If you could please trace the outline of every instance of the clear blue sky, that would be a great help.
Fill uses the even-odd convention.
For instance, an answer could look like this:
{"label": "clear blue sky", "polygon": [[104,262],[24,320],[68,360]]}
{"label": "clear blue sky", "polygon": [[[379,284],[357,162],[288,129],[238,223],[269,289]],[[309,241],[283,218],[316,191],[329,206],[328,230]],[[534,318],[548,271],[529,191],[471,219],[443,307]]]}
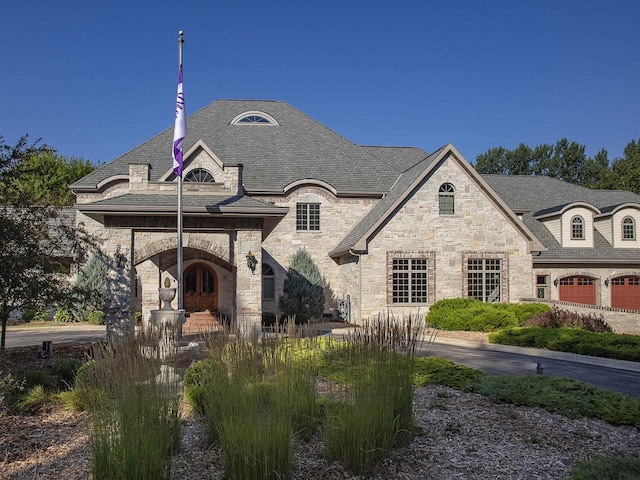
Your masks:
{"label": "clear blue sky", "polygon": [[356,143],[368,145],[411,145],[432,151],[451,140],[470,162],[493,145],[515,148],[521,141],[532,146],[566,137],[586,145],[589,156],[606,147],[611,159],[621,155],[627,142],[640,137],[640,0],[427,1],[359,0],[261,0],[83,1],[19,0],[2,5],[3,32],[0,134],[11,145],[24,133],[39,137],[65,155],[108,162],[173,124],[177,70],[177,33],[184,29],[184,87],[188,115],[219,98],[284,100]]}

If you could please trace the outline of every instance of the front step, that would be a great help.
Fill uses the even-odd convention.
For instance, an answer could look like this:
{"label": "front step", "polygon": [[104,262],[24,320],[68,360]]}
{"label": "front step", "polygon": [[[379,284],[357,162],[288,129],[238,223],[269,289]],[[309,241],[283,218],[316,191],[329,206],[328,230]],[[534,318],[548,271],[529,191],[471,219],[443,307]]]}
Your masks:
{"label": "front step", "polygon": [[220,317],[208,311],[203,312],[192,312],[186,314],[186,323],[183,325],[182,330],[183,335],[192,335],[203,334],[221,330],[222,327],[219,321]]}

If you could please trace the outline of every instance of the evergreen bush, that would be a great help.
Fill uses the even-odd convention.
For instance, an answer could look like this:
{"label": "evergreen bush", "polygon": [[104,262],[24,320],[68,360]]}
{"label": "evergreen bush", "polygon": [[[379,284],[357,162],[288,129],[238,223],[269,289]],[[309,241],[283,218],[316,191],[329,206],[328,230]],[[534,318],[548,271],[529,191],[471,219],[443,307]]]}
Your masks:
{"label": "evergreen bush", "polygon": [[77,276],[74,288],[73,309],[76,316],[81,319],[87,319],[90,313],[96,310],[104,310],[106,300],[107,288],[106,284],[107,270],[107,260],[105,255],[99,251],[95,251],[84,266]]}
{"label": "evergreen bush", "polygon": [[296,316],[296,323],[303,323],[310,317],[321,318],[324,311],[325,304],[324,289],[325,284],[319,269],[306,249],[300,249],[292,257],[287,275],[284,281],[283,292],[279,299],[280,310],[286,316]]}
{"label": "evergreen bush", "polygon": [[521,326],[532,316],[551,309],[545,304],[519,304],[497,303],[483,303],[478,300],[470,298],[443,299],[435,303],[430,309],[425,321],[432,327],[444,330],[471,331],[489,332],[504,328],[511,328]]}

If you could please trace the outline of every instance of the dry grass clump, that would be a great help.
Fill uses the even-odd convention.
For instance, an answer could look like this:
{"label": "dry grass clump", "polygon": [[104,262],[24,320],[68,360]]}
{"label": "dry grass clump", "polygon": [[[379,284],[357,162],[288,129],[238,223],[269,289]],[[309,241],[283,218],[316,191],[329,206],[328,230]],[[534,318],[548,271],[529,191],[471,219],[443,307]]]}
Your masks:
{"label": "dry grass clump", "polygon": [[607,324],[603,315],[585,314],[564,310],[554,306],[551,311],[540,313],[531,317],[525,321],[524,326],[529,327],[554,328],[577,328],[589,331],[601,333],[608,333],[613,331],[611,327]]}

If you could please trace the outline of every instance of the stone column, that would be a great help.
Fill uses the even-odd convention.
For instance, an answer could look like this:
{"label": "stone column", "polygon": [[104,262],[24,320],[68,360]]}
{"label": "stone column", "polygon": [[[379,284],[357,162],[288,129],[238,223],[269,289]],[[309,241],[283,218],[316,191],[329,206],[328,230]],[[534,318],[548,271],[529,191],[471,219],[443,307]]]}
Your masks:
{"label": "stone column", "polygon": [[[233,250],[234,254],[233,262],[236,267],[236,320],[238,328],[247,337],[259,337],[261,333],[261,326],[262,306],[261,301],[262,291],[261,268],[261,231],[255,230],[245,230],[237,232]],[[250,253],[257,261],[254,271],[247,265],[247,257]]]}

